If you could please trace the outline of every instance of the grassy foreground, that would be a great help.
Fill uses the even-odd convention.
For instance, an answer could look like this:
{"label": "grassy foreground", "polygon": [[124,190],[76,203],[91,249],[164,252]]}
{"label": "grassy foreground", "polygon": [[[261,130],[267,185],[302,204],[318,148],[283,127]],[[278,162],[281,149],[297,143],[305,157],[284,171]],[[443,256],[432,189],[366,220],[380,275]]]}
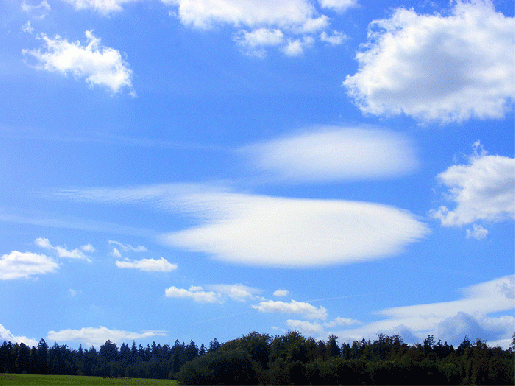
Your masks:
{"label": "grassy foreground", "polygon": [[19,374],[0,374],[0,386],[21,385],[88,385],[92,386],[101,385],[149,386],[162,386],[166,385],[178,386],[177,381],[173,380],[142,379],[140,378],[109,378],[82,376],[60,375]]}

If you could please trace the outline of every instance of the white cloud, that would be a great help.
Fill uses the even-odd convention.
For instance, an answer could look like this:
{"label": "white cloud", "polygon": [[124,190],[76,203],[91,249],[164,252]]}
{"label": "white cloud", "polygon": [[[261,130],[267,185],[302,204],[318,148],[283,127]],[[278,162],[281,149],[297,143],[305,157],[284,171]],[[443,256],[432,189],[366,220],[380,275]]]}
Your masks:
{"label": "white cloud", "polygon": [[6,342],[19,343],[23,343],[28,346],[31,347],[37,347],[38,343],[35,339],[28,338],[24,336],[15,336],[1,324],[0,325],[0,343],[6,341]]}
{"label": "white cloud", "polygon": [[118,258],[121,258],[122,256],[119,250],[115,247],[114,247],[111,253],[111,256]]}
{"label": "white cloud", "polygon": [[159,210],[186,212],[203,222],[199,226],[161,236],[163,242],[176,247],[208,253],[220,260],[247,265],[286,267],[301,267],[343,264],[376,259],[401,253],[409,244],[419,241],[429,232],[428,227],[409,212],[385,205],[338,200],[292,199],[231,192],[226,188],[218,188],[205,185],[149,185],[131,189],[96,189],[60,192],[60,196],[81,200],[117,203],[140,203],[146,201],[153,202]]}
{"label": "white cloud", "polygon": [[123,10],[122,5],[126,3],[137,1],[138,0],[60,0],[75,6],[73,7],[77,10],[91,9],[102,14],[104,16],[114,12],[119,12]]}
{"label": "white cloud", "polygon": [[362,112],[380,115],[406,114],[425,121],[461,121],[472,118],[502,118],[508,110],[515,95],[515,66],[515,51],[513,41],[514,19],[496,11],[490,0],[479,0],[471,2],[457,1],[451,16],[431,15],[417,15],[414,10],[397,9],[390,19],[376,20],[370,25],[369,40],[365,50],[355,55],[361,66],[356,75],[346,77],[344,84]]}
{"label": "white cloud", "polygon": [[31,33],[30,34],[35,31],[31,24],[30,19],[27,23],[22,26],[22,31],[27,33]]}
{"label": "white cloud", "polygon": [[309,37],[304,38],[303,40],[299,39],[290,39],[285,47],[283,47],[283,52],[288,56],[298,56],[304,53],[304,49],[311,46],[314,42],[313,38]]}
{"label": "white cloud", "polygon": [[262,291],[258,289],[239,284],[233,285],[212,285],[207,288],[214,290],[219,294],[228,296],[232,300],[242,302],[246,301],[248,299],[253,299]]}
{"label": "white cloud", "polygon": [[55,272],[58,268],[58,264],[51,258],[45,255],[26,252],[13,251],[9,254],[4,254],[0,260],[0,280],[19,279],[27,279],[35,275]]}
{"label": "white cloud", "polygon": [[133,246],[129,244],[125,244],[112,240],[108,240],[109,245],[110,244],[113,244],[118,246],[124,251],[140,252],[144,252],[148,251],[146,247],[142,246],[133,247]]}
{"label": "white cloud", "polygon": [[[33,5],[29,4],[24,0],[21,5],[21,8],[24,12],[32,14],[32,18],[35,19],[44,19],[47,15],[51,8],[47,1],[48,0],[43,0],[42,2],[37,5]],[[30,22],[28,22],[27,25],[30,29]],[[29,31],[24,31],[27,32]]]}
{"label": "white cloud", "polygon": [[322,306],[318,308],[308,303],[304,302],[296,302],[295,300],[291,300],[289,303],[280,301],[263,301],[256,305],[251,306],[256,309],[260,312],[267,313],[298,314],[303,316],[309,319],[322,319],[322,320],[327,318],[327,310]]}
{"label": "white cloud", "polygon": [[217,23],[224,23],[239,26],[243,25],[251,27],[260,26],[272,26],[274,25],[282,27],[301,26],[316,15],[313,5],[308,0],[286,0],[279,2],[272,0],[199,0],[195,1],[183,0],[163,0],[164,3],[178,6],[178,16],[183,24],[192,25],[198,28],[210,28]]}
{"label": "white cloud", "polygon": [[116,266],[119,268],[138,269],[142,271],[152,271],[169,272],[174,270],[178,268],[178,266],[170,263],[162,257],[158,260],[154,259],[146,259],[130,261],[116,261]]}
{"label": "white cloud", "polygon": [[286,55],[293,56],[300,55],[304,49],[312,45],[314,41],[311,35],[329,27],[330,21],[328,17],[318,12],[310,0],[284,0],[279,2],[272,0],[162,0],[163,3],[176,7],[177,11],[170,12],[170,14],[179,18],[183,24],[202,29],[209,29],[220,24],[226,24],[242,30],[237,34],[235,39],[244,49],[245,53],[262,57],[266,56],[266,47],[279,46]]}
{"label": "white cloud", "polygon": [[210,291],[205,291],[203,286],[190,286],[189,289],[181,289],[173,286],[165,290],[165,295],[168,297],[183,298],[190,298],[196,302],[203,303],[222,303],[229,299],[234,301],[243,302],[247,300],[261,299],[256,295],[262,292],[260,289],[250,287],[240,284],[229,285],[223,284],[217,285],[209,285],[205,287]]}
{"label": "white cloud", "polygon": [[292,330],[297,331],[304,335],[310,336],[322,334],[324,330],[322,325],[320,323],[314,322],[305,321],[288,319],[286,323],[289,329]]}
{"label": "white cloud", "polygon": [[73,330],[49,331],[47,337],[48,341],[64,342],[75,341],[89,346],[93,345],[98,347],[104,344],[108,340],[119,345],[124,342],[126,343],[135,340],[148,338],[156,336],[166,336],[166,333],[162,331],[144,331],[140,333],[120,330],[112,330],[101,326],[97,328],[93,327],[88,327],[77,330]]}
{"label": "white cloud", "polygon": [[332,328],[338,326],[347,326],[356,324],[360,324],[362,323],[358,320],[353,319],[349,318],[344,318],[338,317],[334,319],[334,320],[324,324],[325,327]]}
{"label": "white cloud", "polygon": [[319,2],[322,8],[332,9],[333,10],[341,13],[345,12],[348,8],[355,7],[357,6],[357,0],[319,0]]}
{"label": "white cloud", "polygon": [[419,166],[415,150],[410,141],[402,134],[378,130],[335,127],[322,127],[317,130],[253,145],[240,149],[241,153],[249,157],[251,161],[257,168],[270,173],[280,180],[293,181],[329,181],[365,179],[376,179],[396,177],[411,173]]}
{"label": "white cloud", "polygon": [[190,298],[194,301],[200,303],[221,303],[220,295],[212,291],[203,291],[203,287],[192,286],[188,289],[183,289],[172,286],[165,290],[165,296],[173,298]]}
{"label": "white cloud", "polygon": [[[470,157],[468,165],[454,165],[438,175],[438,180],[444,185],[449,188],[448,199],[456,204],[452,211],[444,205],[437,210],[430,211],[431,216],[441,220],[443,226],[460,226],[478,221],[496,222],[515,218],[515,159],[504,156],[489,156],[482,148],[479,142],[475,142],[475,153]],[[469,236],[487,236],[482,229],[477,225]]]}
{"label": "white cloud", "polygon": [[472,224],[473,229],[472,230],[468,229],[466,230],[467,236],[465,237],[470,238],[474,238],[478,240],[481,240],[486,238],[488,234],[488,230],[483,227],[480,225],[476,224]]}
{"label": "white cloud", "polygon": [[48,0],[44,0],[38,5],[34,5],[26,4],[28,3],[24,0],[21,5],[22,10],[25,12],[32,12],[33,10],[37,10],[41,9],[49,11],[51,10],[51,8],[47,1]]}
{"label": "white cloud", "polygon": [[132,72],[118,50],[100,45],[100,39],[96,38],[91,31],[86,31],[86,35],[88,44],[83,47],[79,41],[71,43],[57,35],[54,39],[48,38],[46,34],[41,34],[37,39],[44,40],[45,46],[43,49],[31,50],[22,50],[23,54],[28,54],[34,57],[38,62],[37,68],[53,72],[59,72],[65,75],[69,73],[73,74],[76,78],[86,78],[86,82],[92,86],[97,85],[105,86],[111,89],[114,94],[125,88],[129,88],[131,93],[135,95],[132,89]]}
{"label": "white cloud", "polygon": [[242,48],[245,53],[260,57],[266,56],[266,51],[263,47],[281,45],[284,39],[284,35],[282,31],[278,29],[258,28],[260,29],[253,30],[249,32],[244,30],[239,31],[234,37],[234,39]]}
{"label": "white cloud", "polygon": [[389,206],[356,202],[321,200],[291,199],[233,193],[207,193],[187,197],[185,211],[191,211],[199,217],[204,216],[205,224],[185,230],[163,235],[163,242],[173,246],[211,254],[220,260],[249,265],[285,267],[295,267],[318,266],[350,263],[378,258],[399,253],[405,246],[418,240],[428,232],[427,227],[408,213]]}
{"label": "white cloud", "polygon": [[332,45],[339,45],[343,43],[348,37],[343,33],[337,31],[333,31],[330,35],[325,31],[323,31],[320,35],[320,40],[324,42],[328,43]]}
{"label": "white cloud", "polygon": [[379,332],[391,334],[396,333],[408,335],[412,334],[415,340],[423,339],[429,334],[433,334],[436,339],[447,340],[451,343],[461,342],[465,334],[473,339],[478,338],[496,341],[506,340],[512,335],[515,318],[510,316],[491,317],[487,315],[515,310],[515,274],[499,278],[467,287],[462,291],[463,295],[461,299],[453,301],[389,308],[378,312],[387,319],[371,323],[359,329],[341,331],[337,334],[342,337],[359,340],[364,337],[372,337]]}
{"label": "white cloud", "polygon": [[76,248],[72,250],[69,250],[64,247],[58,246],[52,246],[49,240],[45,238],[40,238],[35,239],[35,244],[41,248],[47,249],[54,250],[59,258],[65,258],[78,259],[90,261],[87,257],[83,252]]}
{"label": "white cloud", "polygon": [[279,297],[283,297],[288,296],[289,292],[288,290],[279,289],[275,291],[274,290],[273,296]]}
{"label": "white cloud", "polygon": [[94,253],[96,251],[92,244],[88,244],[90,243],[87,244],[80,247],[80,248],[82,251],[90,253]]}

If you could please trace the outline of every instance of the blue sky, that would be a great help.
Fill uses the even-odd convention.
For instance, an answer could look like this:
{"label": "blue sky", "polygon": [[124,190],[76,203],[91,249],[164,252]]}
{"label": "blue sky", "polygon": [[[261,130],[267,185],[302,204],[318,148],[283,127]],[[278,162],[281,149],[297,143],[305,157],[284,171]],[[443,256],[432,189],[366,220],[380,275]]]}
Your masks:
{"label": "blue sky", "polygon": [[158,343],[226,341],[254,331],[276,335],[293,329],[322,340],[335,333],[340,342],[376,338],[378,333],[401,334],[407,343],[421,342],[427,335],[458,345],[466,335],[508,348],[515,325],[514,224],[515,210],[515,181],[513,100],[515,93],[513,1],[456,1],[274,0],[0,0],[0,234],[0,339],[34,345],[40,338],[74,347],[116,342]]}

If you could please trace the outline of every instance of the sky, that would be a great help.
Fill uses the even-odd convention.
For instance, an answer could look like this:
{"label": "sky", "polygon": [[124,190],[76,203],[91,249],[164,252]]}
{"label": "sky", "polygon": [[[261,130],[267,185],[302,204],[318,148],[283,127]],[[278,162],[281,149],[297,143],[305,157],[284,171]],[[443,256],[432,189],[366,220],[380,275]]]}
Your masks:
{"label": "sky", "polygon": [[255,331],[275,336],[294,330],[321,340],[334,333],[340,343],[377,338],[377,334],[400,334],[406,343],[422,342],[428,335],[457,346],[466,337],[508,348],[515,328],[514,220],[515,216],[514,104],[515,90],[514,2],[506,0],[443,1],[373,0],[0,0],[0,211],[0,340],[36,345],[38,341],[97,348],[106,341],[142,344],[184,342],[208,345],[214,338],[223,343]]}

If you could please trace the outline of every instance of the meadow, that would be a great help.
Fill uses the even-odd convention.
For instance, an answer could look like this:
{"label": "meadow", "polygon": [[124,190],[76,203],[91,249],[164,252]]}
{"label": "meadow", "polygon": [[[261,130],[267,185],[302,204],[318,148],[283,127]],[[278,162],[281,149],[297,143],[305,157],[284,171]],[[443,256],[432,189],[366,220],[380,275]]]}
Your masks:
{"label": "meadow", "polygon": [[61,375],[18,374],[0,374],[0,386],[21,385],[87,385],[92,386],[103,385],[146,386],[161,386],[168,385],[176,386],[178,385],[177,381],[173,380],[144,379],[140,378],[110,378],[83,376]]}

